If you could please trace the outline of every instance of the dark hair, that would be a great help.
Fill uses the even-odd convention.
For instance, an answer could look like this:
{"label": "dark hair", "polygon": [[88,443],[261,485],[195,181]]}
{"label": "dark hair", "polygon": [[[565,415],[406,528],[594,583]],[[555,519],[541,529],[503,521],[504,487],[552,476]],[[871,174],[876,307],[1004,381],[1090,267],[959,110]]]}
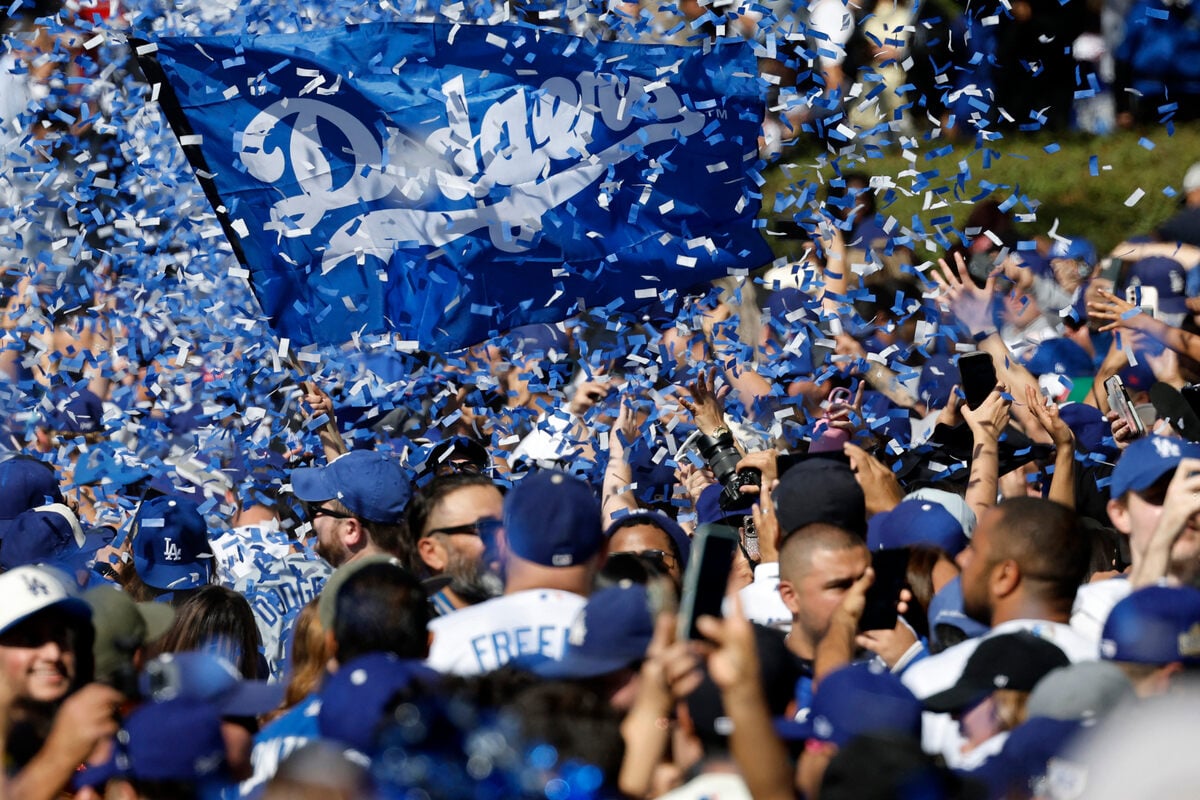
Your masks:
{"label": "dark hair", "polygon": [[245,679],[257,679],[263,676],[260,669],[260,639],[253,611],[245,597],[221,585],[209,585],[198,590],[178,606],[174,623],[155,645],[153,654],[215,649],[218,654],[227,657]]}
{"label": "dark hair", "polygon": [[662,532],[669,544],[670,553],[677,563],[682,564],[682,557],[680,549],[673,536],[656,522],[652,516],[641,514],[634,514],[622,518],[614,523],[608,528],[607,533],[610,540],[618,531],[626,528],[644,525],[648,525]]}
{"label": "dark hair", "polygon": [[1032,580],[1045,586],[1045,591],[1039,593],[1045,600],[1071,605],[1079,586],[1086,580],[1091,559],[1091,538],[1085,535],[1073,510],[1052,501],[1034,497],[1016,497],[1001,502],[995,508],[1001,515],[997,523],[999,535],[994,541],[998,557],[1017,560],[1023,580]]}
{"label": "dark hair", "polygon": [[917,608],[910,604],[910,613],[904,614],[905,618],[921,637],[927,637],[929,633],[928,624],[928,609],[935,593],[933,583],[933,571],[937,563],[943,559],[952,561],[949,555],[942,549],[933,545],[922,544],[909,546],[909,558],[906,579],[913,596],[913,600]]}
{"label": "dark hair", "polygon": [[396,553],[407,566],[417,575],[425,575],[428,571],[417,550],[417,542],[422,538],[429,518],[433,511],[444,498],[461,488],[473,486],[492,487],[500,491],[501,487],[490,478],[480,473],[468,472],[460,472],[437,476],[416,491],[408,506],[406,534],[402,539]]}
{"label": "dark hair", "polygon": [[411,572],[389,563],[377,563],[363,567],[347,578],[337,591],[333,633],[337,646],[337,661],[344,664],[362,655],[376,652],[393,653],[401,658],[422,659],[427,655],[430,611],[425,593],[419,581]]}

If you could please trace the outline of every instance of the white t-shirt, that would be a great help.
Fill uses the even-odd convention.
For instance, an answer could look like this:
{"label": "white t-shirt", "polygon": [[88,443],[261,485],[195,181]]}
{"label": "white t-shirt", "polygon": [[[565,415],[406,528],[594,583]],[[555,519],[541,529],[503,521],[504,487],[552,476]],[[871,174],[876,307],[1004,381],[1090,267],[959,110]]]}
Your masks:
{"label": "white t-shirt", "polygon": [[1111,578],[1082,585],[1077,592],[1071,618],[1071,627],[1093,640],[1098,652],[1104,624],[1115,605],[1130,594],[1132,590],[1130,582],[1122,578]]}
{"label": "white t-shirt", "polygon": [[429,628],[433,638],[427,663],[429,667],[440,672],[461,675],[478,675],[497,669],[518,656],[542,656],[556,660],[562,657],[570,628],[586,602],[583,596],[559,590],[532,589],[496,598],[452,612],[431,621]]}
{"label": "white t-shirt", "polygon": [[[1061,648],[1072,663],[1094,660],[1098,657],[1097,644],[1067,624],[1031,619],[1009,620],[994,627],[981,637],[967,640],[915,663],[901,675],[901,680],[919,700],[924,700],[955,685],[962,674],[967,661],[983,639],[1024,630],[1029,631]],[[947,714],[924,712],[923,717],[923,749],[929,754],[942,754],[950,768],[963,768],[966,760],[961,751],[964,742],[957,723]]]}
{"label": "white t-shirt", "polygon": [[739,591],[743,612],[748,620],[754,623],[786,632],[791,631],[792,615],[779,594],[779,562],[765,562],[755,567],[753,582]]}

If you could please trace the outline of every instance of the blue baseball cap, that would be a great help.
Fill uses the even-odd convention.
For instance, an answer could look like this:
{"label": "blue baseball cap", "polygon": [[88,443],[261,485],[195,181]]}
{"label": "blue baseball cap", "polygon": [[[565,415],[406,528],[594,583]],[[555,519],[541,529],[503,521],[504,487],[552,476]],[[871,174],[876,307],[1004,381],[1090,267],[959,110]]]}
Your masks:
{"label": "blue baseball cap", "polygon": [[1079,402],[1071,402],[1060,406],[1059,413],[1061,418],[1071,429],[1084,451],[1090,453],[1103,452],[1117,459],[1118,453],[1111,441],[1106,446],[1104,440],[1111,436],[1111,428],[1101,411],[1094,406]]}
{"label": "blue baseball cap", "polygon": [[703,489],[696,503],[697,524],[701,525],[713,523],[718,524],[731,522],[738,525],[750,509],[727,510],[722,507],[720,502],[723,491],[723,487],[718,483],[713,483]]}
{"label": "blue baseball cap", "polygon": [[72,435],[92,433],[103,430],[103,404],[99,397],[87,388],[64,387],[52,391],[42,403],[50,407],[42,417],[42,427],[59,433]]}
{"label": "blue baseball cap", "polygon": [[1115,605],[1104,624],[1101,639],[1101,656],[1108,660],[1160,665],[1177,662],[1190,666],[1200,666],[1200,590],[1190,587],[1151,586],[1133,592]]}
{"label": "blue baseball cap", "polygon": [[132,542],[133,560],[138,575],[148,586],[164,590],[182,590],[198,588],[209,583],[213,556],[207,537],[207,525],[195,501],[163,496],[142,502],[132,524],[135,532]]}
{"label": "blue baseball cap", "polygon": [[0,544],[0,568],[7,570],[18,566],[41,563],[48,563],[73,571],[83,554],[87,539],[77,518],[70,508],[62,504],[51,504],[26,511],[14,519],[8,534]]}
{"label": "blue baseball cap", "polygon": [[599,552],[605,541],[601,523],[601,506],[591,487],[581,479],[559,470],[544,470],[526,474],[505,497],[503,521],[508,548],[518,557],[544,566],[567,567],[582,564]]}
{"label": "blue baseball cap", "polygon": [[1150,286],[1158,291],[1157,310],[1169,314],[1187,314],[1186,298],[1186,271],[1180,262],[1175,259],[1164,256],[1153,256],[1138,261],[1130,269],[1126,283],[1127,287]]}
{"label": "blue baseball cap", "polygon": [[1093,376],[1096,370],[1090,355],[1076,342],[1061,337],[1044,340],[1025,358],[1025,366],[1033,375],[1053,374],[1069,376]]}
{"label": "blue baseball cap", "polygon": [[1050,254],[1051,259],[1065,258],[1079,260],[1093,267],[1097,262],[1097,251],[1094,245],[1088,240],[1079,237],[1071,239],[1055,239],[1051,247]]}
{"label": "blue baseball cap", "polygon": [[1140,492],[1149,488],[1169,473],[1173,472],[1183,458],[1200,458],[1200,444],[1177,437],[1149,435],[1134,440],[1124,451],[1112,473],[1109,486],[1111,498],[1119,498],[1130,491]]}
{"label": "blue baseball cap", "polygon": [[890,732],[921,738],[922,704],[899,679],[885,668],[872,663],[856,663],[848,665],[828,674],[821,682],[813,698],[809,716],[805,722],[775,722],[776,729],[785,739],[815,739],[844,746],[859,735]]}
{"label": "blue baseball cap", "polygon": [[14,519],[23,512],[47,504],[64,502],[53,467],[35,458],[21,455],[13,455],[0,460],[0,539],[4,538]]}
{"label": "blue baseball cap", "polygon": [[691,547],[691,539],[676,521],[660,511],[652,510],[641,510],[622,516],[613,522],[603,533],[606,540],[611,538],[618,529],[637,524],[643,524],[655,527],[667,534],[675,545],[679,553],[679,565],[681,570],[686,569],[689,560]]}
{"label": "blue baseball cap", "polygon": [[83,770],[75,775],[72,782],[74,788],[102,786],[113,778],[128,778],[144,781],[176,781],[201,784],[228,781],[226,751],[219,712],[208,703],[183,698],[169,701],[144,703],[125,717],[113,743],[111,754],[106,762]]}
{"label": "blue baseball cap", "polygon": [[988,626],[966,615],[963,609],[963,598],[961,582],[961,576],[956,576],[940,589],[931,600],[927,614],[929,623],[931,639],[937,641],[937,628],[941,625],[950,626],[960,631],[968,638],[976,638],[989,630]]}
{"label": "blue baseball cap", "polygon": [[[1047,774],[1050,761],[1067,752],[1081,732],[1085,730],[1083,723],[1077,720],[1064,720],[1034,716],[1010,731],[1001,751],[973,770],[968,771],[964,774],[988,787],[987,797],[1027,796],[1033,781]],[[1015,789],[1017,794],[1009,795]]]}
{"label": "blue baseball cap", "polygon": [[140,695],[160,703],[177,699],[209,705],[221,716],[256,717],[278,708],[283,699],[285,687],[281,684],[273,684],[263,681],[243,679],[238,671],[227,659],[209,652],[187,651],[163,654],[147,663],[138,678]]}
{"label": "blue baseball cap", "polygon": [[303,502],[318,503],[336,499],[352,513],[365,520],[383,524],[398,524],[404,520],[412,492],[410,475],[398,461],[380,452],[369,450],[354,450],[339,457],[325,466],[293,469],[291,477],[293,492]]}
{"label": "blue baseball cap", "polygon": [[399,658],[392,653],[370,653],[350,661],[326,679],[320,691],[321,709],[318,718],[318,729],[322,738],[335,741],[366,754],[372,751],[388,705],[398,693],[418,684],[428,687],[438,683],[440,676],[419,661]]}
{"label": "blue baseball cap", "polygon": [[940,504],[929,500],[910,499],[901,502],[890,511],[875,514],[868,522],[867,544],[870,550],[901,548],[913,545],[930,544],[939,547],[952,557],[966,548],[968,540],[958,520]]}
{"label": "blue baseball cap", "polygon": [[653,634],[654,624],[649,593],[645,585],[630,581],[602,589],[592,594],[569,631],[567,644],[561,660],[546,659],[532,666],[532,671],[539,676],[551,679],[583,679],[601,676],[638,664],[644,659]]}

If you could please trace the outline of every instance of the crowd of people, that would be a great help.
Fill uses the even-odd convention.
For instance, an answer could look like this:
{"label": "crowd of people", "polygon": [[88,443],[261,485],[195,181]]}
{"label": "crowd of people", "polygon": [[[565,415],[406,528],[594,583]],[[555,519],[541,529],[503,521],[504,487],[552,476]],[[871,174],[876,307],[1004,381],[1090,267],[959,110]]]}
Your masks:
{"label": "crowd of people", "polygon": [[[81,16],[70,36],[46,22],[0,56],[0,213],[3,436],[0,475],[0,798],[376,797],[481,798],[1043,798],[1175,796],[1193,785],[1200,625],[1200,162],[1181,172],[1180,210],[1100,254],[1085,231],[1027,234],[1008,203],[978,202],[953,238],[937,233],[938,260],[921,263],[929,237],[876,214],[873,176],[846,172],[813,197],[784,258],[692,291],[665,290],[645,308],[595,307],[555,324],[524,326],[454,354],[411,353],[382,336],[296,353],[274,339],[230,265],[232,256],[168,135],[128,89]],[[623,3],[608,9],[611,36],[757,36],[772,7],[681,3],[675,13]],[[808,22],[876,38],[923,28],[903,2],[860,19],[819,3]],[[1045,16],[1029,3],[1007,4],[1004,26],[969,12],[963,34],[1046,44]],[[828,129],[839,113],[807,96],[802,114],[781,89],[778,124]],[[924,108],[991,126],[1004,106],[962,85],[971,112]],[[185,6],[138,9],[141,23],[171,26],[219,13]],[[900,88],[903,41],[873,55],[881,86]],[[833,50],[807,62],[828,84],[851,85]],[[862,87],[901,134],[914,112]],[[266,26],[272,18],[259,7],[241,21]],[[560,8],[522,7],[539,22]]]}

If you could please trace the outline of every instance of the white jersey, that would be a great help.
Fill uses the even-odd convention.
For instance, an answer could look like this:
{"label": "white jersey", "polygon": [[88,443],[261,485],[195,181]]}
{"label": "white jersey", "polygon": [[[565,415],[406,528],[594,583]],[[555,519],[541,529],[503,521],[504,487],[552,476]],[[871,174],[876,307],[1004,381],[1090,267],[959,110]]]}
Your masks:
{"label": "white jersey", "polygon": [[429,627],[433,639],[426,665],[439,672],[461,675],[478,675],[497,669],[518,656],[540,656],[556,660],[562,658],[569,630],[587,601],[583,596],[559,590],[532,589],[492,599],[479,604],[460,609],[431,621]]}
{"label": "white jersey", "polygon": [[[967,640],[915,663],[901,675],[901,680],[919,700],[924,700],[955,685],[962,674],[967,661],[983,639],[1020,631],[1029,631],[1061,648],[1072,663],[1095,660],[1098,655],[1096,643],[1066,624],[1042,620],[1020,619],[1006,622],[994,627],[981,637]],[[966,759],[960,749],[964,743],[957,723],[947,714],[924,712],[923,717],[923,748],[929,754],[942,754],[950,768],[963,768]]]}

